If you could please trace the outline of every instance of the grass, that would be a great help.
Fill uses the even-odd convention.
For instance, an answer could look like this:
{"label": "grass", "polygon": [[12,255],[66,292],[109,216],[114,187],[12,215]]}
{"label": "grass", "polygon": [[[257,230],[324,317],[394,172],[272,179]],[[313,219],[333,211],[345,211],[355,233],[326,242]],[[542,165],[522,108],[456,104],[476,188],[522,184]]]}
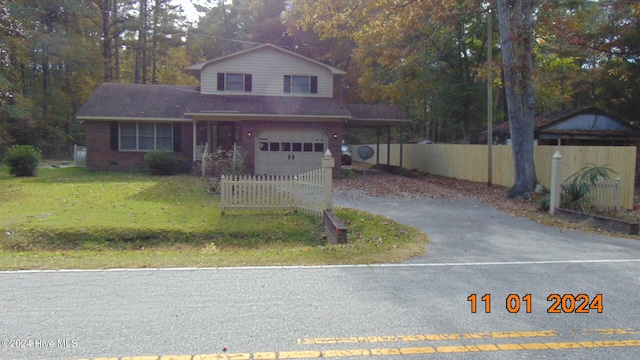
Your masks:
{"label": "grass", "polygon": [[303,265],[398,262],[423,253],[428,238],[416,229],[394,223],[386,218],[348,209],[335,209],[336,213],[349,227],[349,243],[340,245],[327,245],[319,218],[299,213],[239,213],[220,215],[218,196],[207,194],[203,180],[191,175],[157,176],[135,173],[92,172],[79,168],[40,169],[36,178],[18,178],[9,176],[6,167],[0,167],[0,270],[29,269],[158,267],[202,267],[268,265]]}

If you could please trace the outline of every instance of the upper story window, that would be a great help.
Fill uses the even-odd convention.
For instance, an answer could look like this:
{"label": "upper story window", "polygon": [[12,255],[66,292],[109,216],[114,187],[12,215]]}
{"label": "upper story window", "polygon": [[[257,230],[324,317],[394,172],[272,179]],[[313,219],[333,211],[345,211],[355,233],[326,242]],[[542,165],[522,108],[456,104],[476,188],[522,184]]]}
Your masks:
{"label": "upper story window", "polygon": [[286,75],[284,75],[284,93],[318,93],[318,76]]}
{"label": "upper story window", "polygon": [[217,91],[237,91],[252,92],[252,74],[234,73],[217,73]]}

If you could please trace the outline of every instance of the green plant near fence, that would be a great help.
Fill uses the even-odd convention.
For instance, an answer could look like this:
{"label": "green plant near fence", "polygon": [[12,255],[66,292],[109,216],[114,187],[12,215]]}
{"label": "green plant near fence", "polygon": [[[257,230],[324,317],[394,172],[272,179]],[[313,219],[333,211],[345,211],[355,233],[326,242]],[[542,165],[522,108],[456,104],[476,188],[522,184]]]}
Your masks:
{"label": "green plant near fence", "polygon": [[611,180],[611,175],[617,172],[606,166],[600,166],[593,164],[587,164],[587,165],[568,177],[561,186],[562,191],[560,205],[564,208],[571,210],[583,212],[588,212],[591,207],[591,203],[589,196],[602,181]]}

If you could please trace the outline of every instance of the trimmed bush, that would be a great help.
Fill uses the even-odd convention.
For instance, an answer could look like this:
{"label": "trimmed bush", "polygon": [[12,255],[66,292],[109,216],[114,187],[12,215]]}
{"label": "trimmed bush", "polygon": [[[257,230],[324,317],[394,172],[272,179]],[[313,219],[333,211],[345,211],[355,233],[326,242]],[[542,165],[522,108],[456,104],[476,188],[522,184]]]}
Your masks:
{"label": "trimmed bush", "polygon": [[153,151],[145,154],[144,158],[149,170],[152,175],[169,175],[173,174],[174,168],[176,164],[176,160],[172,152],[162,151]]}
{"label": "trimmed bush", "polygon": [[40,150],[31,145],[12,145],[7,151],[5,157],[5,162],[9,167],[10,175],[14,175],[19,177],[36,176],[39,163],[42,158],[42,154]]}

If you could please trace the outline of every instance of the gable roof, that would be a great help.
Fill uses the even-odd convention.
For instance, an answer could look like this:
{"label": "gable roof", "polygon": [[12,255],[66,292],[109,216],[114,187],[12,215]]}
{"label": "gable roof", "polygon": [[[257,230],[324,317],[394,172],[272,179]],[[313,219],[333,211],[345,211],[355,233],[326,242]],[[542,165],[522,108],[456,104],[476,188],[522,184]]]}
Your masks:
{"label": "gable roof", "polygon": [[129,119],[170,120],[183,119],[187,107],[195,95],[200,93],[197,86],[190,86],[144,85],[139,84],[103,83],[96,89],[94,93],[78,111],[76,117],[80,119],[116,119],[120,120]]}
{"label": "gable roof", "polygon": [[265,50],[266,49],[272,49],[297,58],[327,68],[333,75],[343,75],[347,73],[344,71],[311,58],[307,57],[271,44],[264,44],[245,50],[237,52],[200,63],[189,66],[185,69],[193,74],[198,75],[206,66],[234,58],[242,56],[247,54]]}
{"label": "gable roof", "polygon": [[[534,132],[537,134],[541,133],[573,135],[581,135],[622,136],[627,135],[640,136],[640,129],[637,128],[625,122],[618,120],[596,107],[592,107],[578,108],[538,115],[534,119]],[[594,115],[605,116],[622,125],[627,129],[626,131],[614,130],[600,130],[578,129],[549,129],[556,125],[580,115]],[[496,135],[510,134],[510,126],[508,120],[493,127],[493,134]]]}

